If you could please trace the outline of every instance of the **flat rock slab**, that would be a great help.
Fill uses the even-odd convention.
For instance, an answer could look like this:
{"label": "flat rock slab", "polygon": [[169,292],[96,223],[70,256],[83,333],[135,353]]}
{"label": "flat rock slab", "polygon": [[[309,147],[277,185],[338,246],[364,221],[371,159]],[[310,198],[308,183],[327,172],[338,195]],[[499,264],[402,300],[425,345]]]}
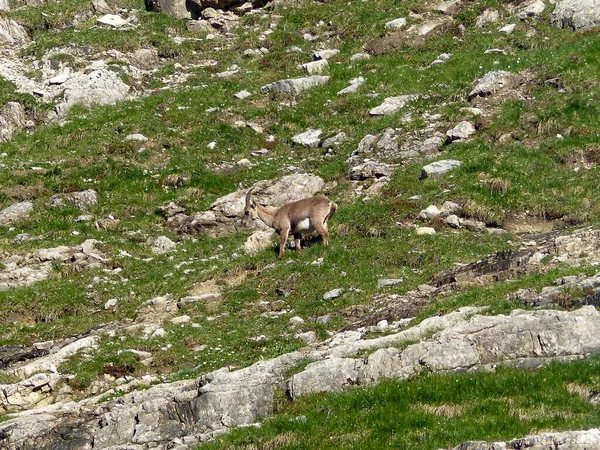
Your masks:
{"label": "flat rock slab", "polygon": [[330,78],[329,76],[314,75],[314,76],[291,79],[282,80],[271,83],[261,87],[260,91],[265,94],[270,93],[283,93],[293,95],[297,95],[306,90],[318,86],[322,85],[328,82]]}
{"label": "flat rock slab", "polygon": [[369,114],[373,116],[391,115],[399,111],[405,107],[409,101],[413,101],[419,98],[419,95],[404,95],[400,96],[392,97],[385,98],[382,104],[370,110]]}
{"label": "flat rock slab", "polygon": [[63,207],[69,205],[73,206],[80,210],[84,211],[97,204],[97,193],[94,189],[89,189],[84,191],[53,195],[49,200],[48,205],[51,208]]}
{"label": "flat rock slab", "polygon": [[442,161],[437,161],[423,167],[422,169],[421,178],[432,178],[439,177],[462,165],[462,161],[454,160],[440,160]]}
{"label": "flat rock slab", "polygon": [[467,139],[473,135],[476,131],[475,126],[471,123],[467,121],[462,121],[453,128],[447,131],[446,134],[450,139],[455,140],[462,140]]}
{"label": "flat rock slab", "polygon": [[97,23],[110,26],[114,28],[119,28],[123,26],[128,24],[128,20],[123,19],[120,15],[107,14],[97,19]]}

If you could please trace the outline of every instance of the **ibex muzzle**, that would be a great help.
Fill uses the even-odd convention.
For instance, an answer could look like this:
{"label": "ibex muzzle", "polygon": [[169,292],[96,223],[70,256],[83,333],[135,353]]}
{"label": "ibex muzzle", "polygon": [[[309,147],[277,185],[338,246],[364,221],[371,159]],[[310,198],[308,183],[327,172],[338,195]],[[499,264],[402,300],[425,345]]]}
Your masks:
{"label": "ibex muzzle", "polygon": [[270,205],[258,204],[251,198],[252,188],[246,195],[244,214],[244,221],[259,218],[268,226],[274,228],[280,237],[279,259],[283,255],[286,243],[290,234],[294,236],[296,252],[301,251],[300,241],[303,234],[307,234],[317,231],[322,239],[323,245],[327,247],[329,234],[328,229],[328,222],[337,209],[337,204],[326,197],[321,195],[288,203],[278,208]]}

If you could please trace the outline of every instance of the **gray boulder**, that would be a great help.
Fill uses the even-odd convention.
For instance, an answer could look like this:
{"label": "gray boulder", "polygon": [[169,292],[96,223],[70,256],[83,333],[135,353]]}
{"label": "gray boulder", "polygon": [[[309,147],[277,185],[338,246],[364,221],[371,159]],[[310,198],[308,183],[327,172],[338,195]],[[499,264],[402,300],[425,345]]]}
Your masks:
{"label": "gray boulder", "polygon": [[460,166],[463,164],[462,161],[452,160],[440,160],[427,165],[422,168],[421,178],[432,178],[441,176],[447,173],[455,168]]}
{"label": "gray boulder", "polygon": [[588,29],[596,27],[600,25],[600,0],[557,0],[554,10],[551,17],[551,22],[561,28],[568,27],[574,29]]}
{"label": "gray boulder", "polygon": [[51,208],[63,207],[69,205],[73,206],[80,210],[85,211],[97,204],[97,192],[92,189],[82,191],[55,195],[49,198],[48,206]]}
{"label": "gray boulder", "polygon": [[362,180],[374,178],[379,178],[390,175],[394,172],[398,165],[389,164],[373,161],[369,161],[367,162],[351,168],[349,175],[350,180]]}
{"label": "gray boulder", "polygon": [[493,71],[488,73],[482,78],[478,82],[474,89],[469,94],[469,98],[477,96],[486,96],[494,93],[505,87],[509,81],[512,75],[510,72],[504,71]]}
{"label": "gray boulder", "polygon": [[5,226],[13,224],[27,219],[32,211],[34,206],[32,202],[24,201],[10,206],[0,211],[0,226]]}
{"label": "gray boulder", "polygon": [[63,101],[55,106],[54,110],[49,116],[50,119],[61,118],[65,116],[73,105],[81,105],[87,107],[91,107],[97,105],[102,105],[113,104],[126,98],[129,91],[129,86],[122,81],[117,74],[109,70],[101,69],[87,74],[79,72],[72,74],[69,78],[62,86],[64,89]]}

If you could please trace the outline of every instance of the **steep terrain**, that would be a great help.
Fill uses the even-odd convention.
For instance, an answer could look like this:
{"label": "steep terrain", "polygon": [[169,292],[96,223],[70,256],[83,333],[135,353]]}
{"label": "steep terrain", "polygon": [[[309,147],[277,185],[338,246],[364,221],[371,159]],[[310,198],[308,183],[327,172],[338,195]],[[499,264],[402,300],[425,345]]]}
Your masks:
{"label": "steep terrain", "polygon": [[[88,0],[0,0],[0,447],[10,449],[305,448],[600,448],[600,340],[600,230],[599,184],[600,4],[597,0],[456,1],[286,2]],[[280,260],[273,231],[258,220],[243,220],[246,194],[251,187],[256,200],[276,205],[323,193],[338,204],[326,249],[318,236],[305,238],[301,254],[289,249]]]}

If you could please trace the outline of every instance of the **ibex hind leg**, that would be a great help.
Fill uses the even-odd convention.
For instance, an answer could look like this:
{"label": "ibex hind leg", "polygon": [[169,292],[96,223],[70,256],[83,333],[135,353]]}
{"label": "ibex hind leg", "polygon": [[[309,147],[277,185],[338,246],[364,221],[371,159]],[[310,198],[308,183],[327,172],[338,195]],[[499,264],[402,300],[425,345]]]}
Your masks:
{"label": "ibex hind leg", "polygon": [[294,235],[295,248],[296,252],[300,252],[301,250],[301,239],[302,235],[297,233]]}
{"label": "ibex hind leg", "polygon": [[326,221],[324,224],[318,223],[314,222],[316,223],[313,224],[315,229],[321,237],[323,242],[323,246],[327,246],[328,244],[328,240],[329,234]]}

